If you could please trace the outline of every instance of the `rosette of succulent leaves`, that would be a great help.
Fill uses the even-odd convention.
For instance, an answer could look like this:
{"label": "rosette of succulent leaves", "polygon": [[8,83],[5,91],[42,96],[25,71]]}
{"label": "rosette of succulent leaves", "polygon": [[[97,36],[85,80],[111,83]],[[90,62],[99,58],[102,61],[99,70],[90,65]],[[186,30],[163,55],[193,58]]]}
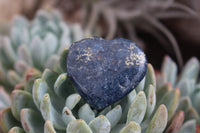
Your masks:
{"label": "rosette of succulent leaves", "polygon": [[68,48],[72,42],[77,41],[83,38],[83,32],[81,27],[79,23],[70,24],[66,24],[61,15],[58,11],[54,10],[49,11],[43,10],[39,10],[36,15],[32,21],[27,20],[24,16],[16,16],[10,25],[10,34],[7,36],[0,36],[0,83],[7,88],[12,88],[17,83],[23,81],[22,76],[29,67],[33,67],[37,70],[42,71],[46,68],[50,68],[52,69],[58,60],[60,54],[64,48]]}
{"label": "rosette of succulent leaves", "polygon": [[[184,96],[188,95],[188,93],[181,94],[182,90],[177,88],[173,90],[176,77],[175,73],[177,70],[172,61],[168,57],[164,64],[168,63],[167,65],[163,65],[162,74],[162,81],[157,81],[161,83],[156,83],[156,76],[153,68],[150,63],[148,65],[147,72],[145,77],[134,90],[121,100],[99,111],[92,108],[86,103],[76,91],[71,81],[68,77],[66,71],[66,65],[67,49],[62,52],[62,53],[58,63],[52,70],[47,68],[43,73],[35,69],[31,68],[26,72],[23,84],[18,84],[12,92],[11,97],[11,107],[1,110],[0,117],[0,125],[4,133],[25,133],[23,132],[31,133],[65,133],[63,132],[72,133],[159,133],[166,132],[164,133],[178,132],[182,133],[187,131],[194,133],[200,128],[198,127],[199,121],[199,115],[193,106],[193,98],[191,101],[189,97],[180,97],[184,94]],[[191,63],[196,64],[195,67],[188,67],[187,63],[180,77],[184,77],[188,79],[196,79],[197,75],[196,69],[199,69],[198,61],[193,58]],[[198,93],[191,93],[195,99],[198,100]],[[198,88],[193,91],[198,92]],[[168,81],[173,83],[169,85]],[[183,82],[182,78],[179,79]]]}

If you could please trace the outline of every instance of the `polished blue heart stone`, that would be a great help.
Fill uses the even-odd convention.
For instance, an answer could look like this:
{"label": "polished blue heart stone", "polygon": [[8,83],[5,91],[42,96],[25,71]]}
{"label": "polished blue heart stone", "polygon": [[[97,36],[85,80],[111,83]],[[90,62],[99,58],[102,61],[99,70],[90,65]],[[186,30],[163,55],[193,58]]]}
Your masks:
{"label": "polished blue heart stone", "polygon": [[75,42],[69,49],[67,59],[67,72],[69,76],[75,84],[77,90],[83,98],[88,103],[94,108],[98,110],[102,109],[121,99],[134,89],[143,78],[145,76],[147,69],[147,61],[144,52],[133,42],[129,40],[121,38],[115,39],[109,41],[103,39],[99,37],[94,37],[92,38],[84,39],[78,42]]}

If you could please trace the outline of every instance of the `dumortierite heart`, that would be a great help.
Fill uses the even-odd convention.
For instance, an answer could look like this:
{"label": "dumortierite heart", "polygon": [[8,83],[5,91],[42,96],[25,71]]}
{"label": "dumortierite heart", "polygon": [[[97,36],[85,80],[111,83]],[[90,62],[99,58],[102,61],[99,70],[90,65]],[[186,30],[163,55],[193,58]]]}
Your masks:
{"label": "dumortierite heart", "polygon": [[84,39],[78,42],[76,42],[69,48],[67,60],[67,72],[68,74],[74,82],[78,91],[82,97],[88,103],[93,107],[98,110],[102,109],[121,99],[134,89],[143,78],[145,76],[147,68],[147,61],[145,55],[141,49],[133,42],[129,40],[121,38],[115,39],[108,41],[98,37]]}

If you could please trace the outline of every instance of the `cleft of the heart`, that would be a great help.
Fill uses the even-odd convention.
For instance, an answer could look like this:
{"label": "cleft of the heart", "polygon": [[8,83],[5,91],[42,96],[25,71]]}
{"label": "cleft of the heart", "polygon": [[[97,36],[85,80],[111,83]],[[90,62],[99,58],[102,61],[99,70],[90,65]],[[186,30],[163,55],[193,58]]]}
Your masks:
{"label": "cleft of the heart", "polygon": [[146,73],[147,69],[147,61],[144,52],[133,42],[129,40],[121,38],[110,40],[105,40],[99,37],[94,37],[92,38],[87,38],[73,44],[69,49],[67,59],[67,71],[68,75],[72,80],[76,86],[77,90],[84,100],[94,108],[98,110],[102,109],[112,104],[121,99],[134,89],[138,84],[144,77]]}

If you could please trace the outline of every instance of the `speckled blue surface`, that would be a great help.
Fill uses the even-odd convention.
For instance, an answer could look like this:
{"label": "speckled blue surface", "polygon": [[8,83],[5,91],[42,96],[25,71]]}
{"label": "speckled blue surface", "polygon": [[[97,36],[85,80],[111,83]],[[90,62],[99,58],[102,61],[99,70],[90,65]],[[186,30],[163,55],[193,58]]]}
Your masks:
{"label": "speckled blue surface", "polygon": [[78,91],[84,100],[88,103],[94,108],[98,110],[102,109],[121,99],[134,89],[143,78],[145,76],[147,69],[147,61],[144,52],[133,42],[127,39],[119,38],[108,41],[98,37],[94,37],[92,38],[88,38],[75,43],[69,48],[67,60],[67,72],[70,78],[72,79],[76,86],[77,91]]}

